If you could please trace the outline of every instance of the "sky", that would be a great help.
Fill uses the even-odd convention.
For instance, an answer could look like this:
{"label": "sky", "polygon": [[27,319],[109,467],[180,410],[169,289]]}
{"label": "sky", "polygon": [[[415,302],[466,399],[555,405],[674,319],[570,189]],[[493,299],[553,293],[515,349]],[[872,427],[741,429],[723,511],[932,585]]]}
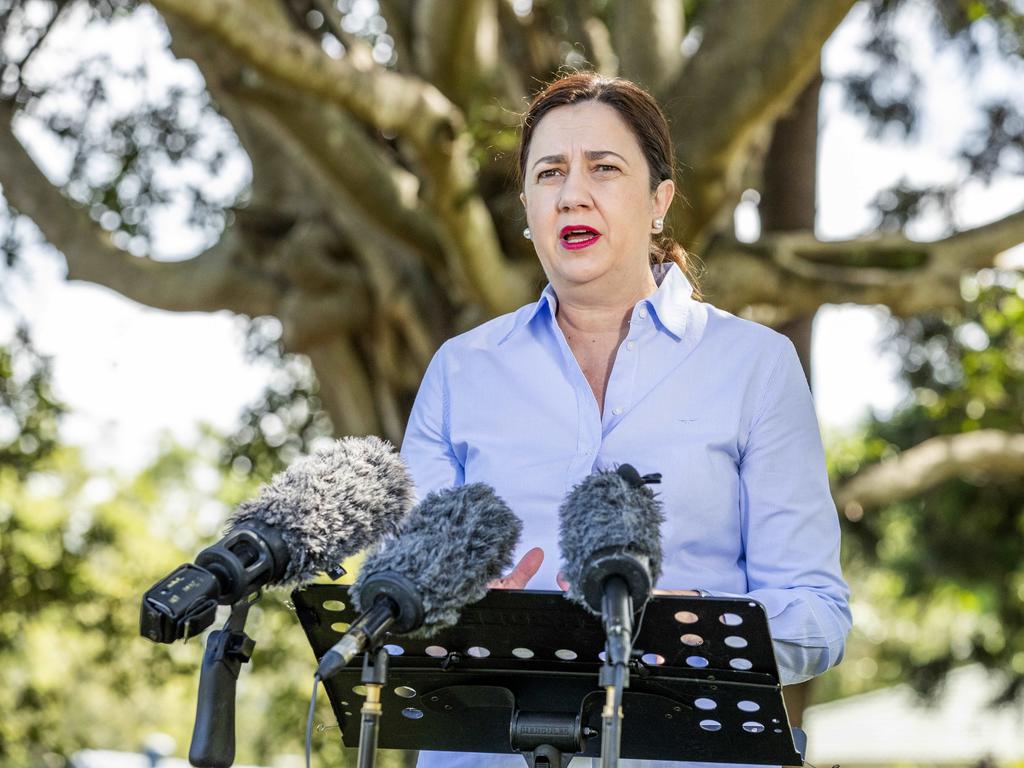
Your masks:
{"label": "sky", "polygon": [[[16,314],[28,319],[38,349],[53,357],[56,394],[71,407],[62,430],[66,441],[84,446],[91,465],[128,471],[141,467],[156,454],[160,435],[167,432],[186,444],[194,441],[203,422],[225,432],[235,429],[242,407],[257,400],[272,372],[268,365],[248,362],[243,354],[244,320],[227,313],[169,313],[140,306],[96,285],[64,282],[64,259],[43,243],[29,249],[23,275],[6,273],[0,291],[0,343],[11,336]],[[840,86],[827,80],[862,66],[858,45],[866,33],[861,12],[856,8],[825,47],[819,154],[818,235],[826,240],[853,237],[869,232],[874,218],[867,205],[879,190],[905,177],[913,182],[946,182],[956,177],[955,155],[960,137],[971,128],[976,117],[965,105],[980,95],[1022,92],[1021,74],[998,62],[988,62],[972,78],[952,53],[935,56],[926,23],[912,15],[903,22],[910,31],[910,54],[924,74],[922,130],[917,144],[869,139],[864,120],[846,111]],[[850,430],[872,409],[885,415],[906,395],[895,379],[899,359],[879,350],[888,314],[879,307],[827,306],[818,313],[813,336],[814,390],[820,422],[827,435]],[[193,64],[174,62],[166,48],[166,36],[148,5],[141,7],[139,17],[101,32],[70,31],[43,50],[40,65],[59,73],[77,51],[108,50],[123,66],[147,59],[158,78],[154,88],[199,77]],[[982,224],[1024,206],[1024,181],[1005,181],[986,188],[977,183],[965,188],[955,224],[961,228]],[[158,222],[155,246],[160,258],[185,258],[203,248],[202,236],[186,232],[178,210]],[[63,175],[61,151],[22,123],[19,136],[52,180]],[[243,184],[249,169],[243,157],[230,164],[218,180],[221,195]],[[756,205],[747,202],[736,211],[737,234],[750,240],[757,236]],[[939,221],[926,219],[909,231],[912,237],[926,241],[941,234]],[[1024,265],[1023,249],[1015,249],[1002,263]]]}

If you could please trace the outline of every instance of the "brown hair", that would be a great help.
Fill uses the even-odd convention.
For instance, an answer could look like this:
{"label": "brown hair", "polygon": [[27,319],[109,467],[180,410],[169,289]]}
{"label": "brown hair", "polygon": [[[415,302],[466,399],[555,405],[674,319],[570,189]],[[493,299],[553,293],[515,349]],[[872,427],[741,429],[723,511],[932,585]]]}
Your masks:
{"label": "brown hair", "polygon": [[[550,83],[533,98],[523,118],[518,155],[518,179],[521,189],[525,183],[525,168],[533,132],[545,114],[554,108],[589,101],[596,101],[613,107],[625,121],[636,138],[645,157],[649,172],[651,193],[665,180],[675,180],[673,146],[666,118],[653,97],[645,90],[631,81],[620,78],[607,78],[591,72],[581,72],[564,76]],[[699,298],[696,280],[688,266],[688,254],[682,246],[663,232],[652,239],[650,249],[651,264],[674,261],[693,285],[695,296]]]}

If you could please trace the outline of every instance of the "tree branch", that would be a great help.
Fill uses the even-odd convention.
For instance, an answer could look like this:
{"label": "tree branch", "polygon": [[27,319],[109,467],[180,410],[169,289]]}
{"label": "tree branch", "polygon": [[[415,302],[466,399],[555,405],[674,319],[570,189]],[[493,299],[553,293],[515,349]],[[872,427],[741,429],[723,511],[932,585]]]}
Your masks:
{"label": "tree branch", "polygon": [[397,66],[400,71],[410,72],[415,71],[415,62],[412,52],[413,0],[378,0],[381,14],[387,22],[387,31],[395,42],[395,48],[398,59]]}
{"label": "tree branch", "polygon": [[377,434],[381,431],[373,394],[373,388],[367,375],[367,367],[357,354],[349,338],[341,334],[337,334],[308,349],[307,353],[317,373],[323,407],[331,418],[336,434],[357,436],[362,435]]}
{"label": "tree branch", "polygon": [[456,3],[445,0],[419,0],[414,8],[415,40],[414,54],[417,61],[417,71],[434,84],[462,110],[467,110],[476,99],[479,87],[493,74],[497,64],[498,36],[495,0],[466,0]]}
{"label": "tree branch", "polygon": [[931,438],[905,451],[896,457],[866,468],[834,490],[833,494],[838,507],[850,516],[867,509],[913,497],[929,490],[953,478],[974,475],[1020,479],[1024,474],[1024,434],[1016,434],[995,430],[980,430],[961,434]]}
{"label": "tree branch", "polygon": [[116,247],[85,210],[74,205],[46,178],[15,136],[12,126],[13,104],[0,101],[0,182],[8,202],[21,213],[34,221],[50,244],[63,252],[67,260],[69,279],[87,280],[110,288],[135,301],[157,308],[174,311],[212,311],[226,309],[252,316],[275,313],[282,287],[272,279],[242,265],[239,241],[227,233],[216,246],[200,256],[180,262],[161,262],[134,256]]}
{"label": "tree branch", "polygon": [[619,70],[621,75],[643,85],[658,95],[664,94],[667,89],[678,77],[683,64],[681,45],[685,30],[683,3],[678,0],[618,0],[615,10],[613,37],[615,48],[619,58]]}
{"label": "tree branch", "polygon": [[817,71],[820,48],[853,5],[854,0],[775,0],[757,5],[756,22],[747,0],[721,0],[706,8],[702,47],[684,66],[666,103],[672,122],[673,138],[682,166],[690,170],[683,177],[682,189],[690,205],[674,207],[672,225],[695,249],[734,204],[741,192],[743,173],[751,148],[764,140],[767,127],[791,105]]}
{"label": "tree branch", "polygon": [[965,272],[989,266],[998,254],[1024,241],[1024,209],[995,222],[930,243],[913,242],[898,234],[844,241],[824,242],[807,232],[767,235],[755,244],[745,244],[725,237],[712,241],[705,256],[709,269],[703,286],[705,294],[718,306],[736,312],[752,306],[765,305],[776,307],[779,316],[762,318],[767,322],[780,322],[797,313],[813,312],[824,303],[882,304],[895,314],[905,316],[960,304],[960,281]]}
{"label": "tree branch", "polygon": [[[317,196],[351,238],[383,239],[419,253],[426,261],[440,262],[440,243],[436,223],[419,198],[420,180],[386,155],[383,146],[374,140],[341,109],[290,94],[285,90],[264,85],[260,87],[241,87],[236,92],[238,99],[265,116],[261,123],[271,133],[278,149],[284,143],[295,148],[289,155],[293,169],[301,169],[300,175],[307,180],[312,175],[329,179],[329,189]],[[300,152],[304,158],[293,157]]]}
{"label": "tree branch", "polygon": [[202,4],[185,0],[154,0],[154,5],[215,36],[261,73],[306,93],[320,95],[382,131],[394,131],[413,146],[432,184],[430,191],[434,205],[445,228],[447,245],[455,251],[478,297],[491,313],[508,311],[526,302],[532,294],[526,280],[505,262],[491,218],[476,188],[476,172],[471,157],[472,137],[466,132],[461,114],[436,88],[415,78],[379,68],[360,69],[344,59],[334,60],[324,54],[310,39],[264,21],[240,0],[211,0]]}
{"label": "tree branch", "polygon": [[[502,38],[503,65],[509,78],[514,76],[518,86],[515,90],[525,100],[547,80],[560,63],[558,41],[550,33],[550,25],[538,20],[547,8],[535,5],[528,18],[521,18],[513,10],[513,0],[498,0],[499,26]],[[521,100],[516,106],[521,112],[525,105]]]}
{"label": "tree branch", "polygon": [[[173,16],[165,16],[164,20],[171,37],[170,47],[175,56],[194,61],[201,73],[217,111],[229,121],[252,166],[252,178],[249,194],[250,206],[260,209],[276,210],[286,215],[296,216],[320,204],[312,197],[306,180],[295,171],[286,153],[279,152],[277,134],[266,125],[263,114],[251,114],[241,97],[253,78],[244,63],[239,62],[214,36],[198,32]],[[252,9],[262,8],[263,4],[254,2]]]}
{"label": "tree branch", "polygon": [[348,57],[360,67],[368,67],[373,65],[372,50],[368,42],[345,30],[342,25],[342,14],[332,0],[313,0],[315,6],[324,17],[326,25],[330,31],[344,46]]}

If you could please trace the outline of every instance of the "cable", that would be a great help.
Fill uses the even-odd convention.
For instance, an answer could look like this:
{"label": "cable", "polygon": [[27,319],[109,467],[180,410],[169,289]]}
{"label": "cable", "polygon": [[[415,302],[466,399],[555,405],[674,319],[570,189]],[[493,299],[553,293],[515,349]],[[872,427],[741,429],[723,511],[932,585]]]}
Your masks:
{"label": "cable", "polygon": [[314,680],[310,706],[308,713],[305,740],[305,758],[306,768],[311,768],[311,746],[315,707],[320,679],[319,675],[314,675]]}
{"label": "cable", "polygon": [[632,634],[632,638],[635,640],[640,634],[646,614],[647,608],[651,601],[648,598],[644,603],[640,610],[640,617]]}

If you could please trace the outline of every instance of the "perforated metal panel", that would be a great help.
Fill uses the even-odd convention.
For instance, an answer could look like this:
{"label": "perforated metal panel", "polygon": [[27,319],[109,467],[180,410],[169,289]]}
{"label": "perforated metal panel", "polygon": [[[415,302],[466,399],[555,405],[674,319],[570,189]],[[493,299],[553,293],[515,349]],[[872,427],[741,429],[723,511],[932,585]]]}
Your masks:
{"label": "perforated metal panel", "polygon": [[[555,592],[495,591],[465,611],[458,626],[429,639],[389,637],[390,669],[380,730],[380,747],[478,752],[512,752],[508,731],[514,711],[580,715],[580,724],[593,730],[580,755],[599,756],[603,693],[597,683],[605,637],[599,621]],[[657,597],[636,618],[638,629],[634,649],[639,657],[623,700],[622,756],[633,758],[800,765],[789,728],[763,606],[744,599]],[[356,618],[344,586],[318,585],[292,594],[297,611],[318,660]],[[347,747],[358,744],[361,661],[353,664],[326,684]]]}

